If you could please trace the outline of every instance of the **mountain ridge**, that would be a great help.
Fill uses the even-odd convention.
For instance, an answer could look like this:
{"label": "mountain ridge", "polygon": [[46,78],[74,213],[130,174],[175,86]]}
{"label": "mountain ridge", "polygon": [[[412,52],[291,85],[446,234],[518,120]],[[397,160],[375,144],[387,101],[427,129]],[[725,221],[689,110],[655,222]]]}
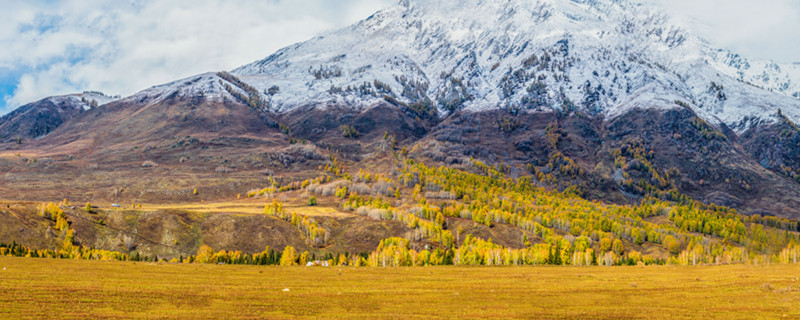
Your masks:
{"label": "mountain ridge", "polygon": [[[539,1],[525,6],[519,1],[469,1],[470,6],[457,2],[403,1],[349,27],[282,49],[265,59],[237,68],[231,72],[262,91],[277,85],[282,92],[268,97],[279,112],[304,103],[349,105],[354,107],[365,107],[387,97],[405,105],[420,103],[434,107],[440,116],[452,113],[453,110],[522,109],[522,110],[560,109],[563,104],[574,104],[580,109],[612,115],[624,113],[621,102],[656,82],[676,97],[668,105],[654,106],[670,108],[680,99],[691,105],[707,121],[724,124],[741,133],[748,128],[742,122],[745,118],[757,118],[768,122],[781,106],[785,114],[795,121],[800,120],[800,100],[790,96],[800,96],[800,74],[780,71],[778,64],[747,60],[731,53],[725,55],[671,23],[667,15],[657,12],[653,8],[625,1]],[[757,64],[773,71],[765,76],[755,76]],[[776,90],[780,95],[773,95],[768,90]],[[481,15],[469,15],[471,9]],[[730,61],[740,61],[740,67]]]}
{"label": "mountain ridge", "polygon": [[88,91],[83,93],[49,97],[25,105],[5,115],[0,118],[0,141],[3,141],[40,138],[48,134],[62,124],[78,114],[117,100],[119,97],[111,97],[99,92],[92,92]]}

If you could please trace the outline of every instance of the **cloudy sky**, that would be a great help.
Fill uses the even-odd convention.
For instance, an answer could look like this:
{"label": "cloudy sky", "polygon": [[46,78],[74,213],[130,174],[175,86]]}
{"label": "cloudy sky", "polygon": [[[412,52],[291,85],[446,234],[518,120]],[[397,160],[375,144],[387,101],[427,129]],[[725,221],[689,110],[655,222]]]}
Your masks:
{"label": "cloudy sky", "polygon": [[[112,95],[129,95],[145,88],[207,71],[228,70],[265,57],[283,46],[307,39],[319,33],[349,25],[394,2],[394,0],[240,0],[234,1],[186,0],[0,0],[0,116],[23,104],[53,95],[96,90]],[[663,5],[675,17],[706,38],[713,39],[716,46],[731,49],[750,57],[771,59],[784,63],[800,61],[800,2],[795,0],[640,0]]]}

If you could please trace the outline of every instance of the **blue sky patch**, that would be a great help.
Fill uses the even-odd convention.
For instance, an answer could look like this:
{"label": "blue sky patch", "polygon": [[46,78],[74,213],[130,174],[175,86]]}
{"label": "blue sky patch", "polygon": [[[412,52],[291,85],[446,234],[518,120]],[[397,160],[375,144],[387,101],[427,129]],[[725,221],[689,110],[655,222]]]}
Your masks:
{"label": "blue sky patch", "polygon": [[21,76],[24,72],[16,72],[12,70],[5,68],[0,68],[0,116],[4,115],[13,110],[7,107],[7,100],[13,95],[18,83]]}
{"label": "blue sky patch", "polygon": [[32,23],[25,24],[19,25],[19,31],[23,33],[32,31],[41,34],[49,32],[55,32],[59,31],[63,23],[63,17],[55,15],[49,15],[41,13],[38,13],[34,19]]}

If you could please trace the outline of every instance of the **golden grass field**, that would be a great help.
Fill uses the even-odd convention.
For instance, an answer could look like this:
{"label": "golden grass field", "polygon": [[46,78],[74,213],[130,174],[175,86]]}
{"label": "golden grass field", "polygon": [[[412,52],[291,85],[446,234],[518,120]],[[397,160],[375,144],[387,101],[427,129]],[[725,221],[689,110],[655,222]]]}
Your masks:
{"label": "golden grass field", "polygon": [[[237,214],[263,214],[265,205],[272,202],[271,200],[245,198],[247,199],[209,202],[186,204],[142,204],[141,210],[147,211],[168,210],[179,210],[203,213],[209,213],[216,214],[220,213]],[[313,217],[327,216],[328,217],[343,217],[352,216],[352,214],[345,213],[332,207],[338,205],[338,198],[334,200],[326,199],[320,199],[321,204],[317,206],[309,206],[296,198],[289,202],[283,202],[287,210],[306,216]],[[333,206],[322,206],[322,202]]]}
{"label": "golden grass field", "polygon": [[37,259],[0,257],[0,318],[57,318],[61,319],[110,318],[204,318],[217,319],[240,318],[292,319],[300,318],[353,319],[417,319],[480,318],[504,319],[519,318],[544,319],[566,318],[599,319],[800,319],[800,267],[793,265],[754,266],[742,265],[694,267],[472,267],[387,268],[317,267],[268,267],[213,265],[192,265]]}

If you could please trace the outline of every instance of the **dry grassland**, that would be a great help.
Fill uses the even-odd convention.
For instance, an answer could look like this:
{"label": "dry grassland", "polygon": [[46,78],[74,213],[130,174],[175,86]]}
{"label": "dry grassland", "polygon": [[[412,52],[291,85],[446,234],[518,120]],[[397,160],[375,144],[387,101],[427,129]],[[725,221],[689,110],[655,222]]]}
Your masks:
{"label": "dry grassland", "polygon": [[754,266],[742,265],[695,267],[497,267],[367,268],[271,267],[134,263],[13,258],[0,257],[0,318],[211,318],[215,319],[242,318],[292,319],[297,318],[356,319],[536,318],[665,319],[800,319],[800,267],[793,265]]}

